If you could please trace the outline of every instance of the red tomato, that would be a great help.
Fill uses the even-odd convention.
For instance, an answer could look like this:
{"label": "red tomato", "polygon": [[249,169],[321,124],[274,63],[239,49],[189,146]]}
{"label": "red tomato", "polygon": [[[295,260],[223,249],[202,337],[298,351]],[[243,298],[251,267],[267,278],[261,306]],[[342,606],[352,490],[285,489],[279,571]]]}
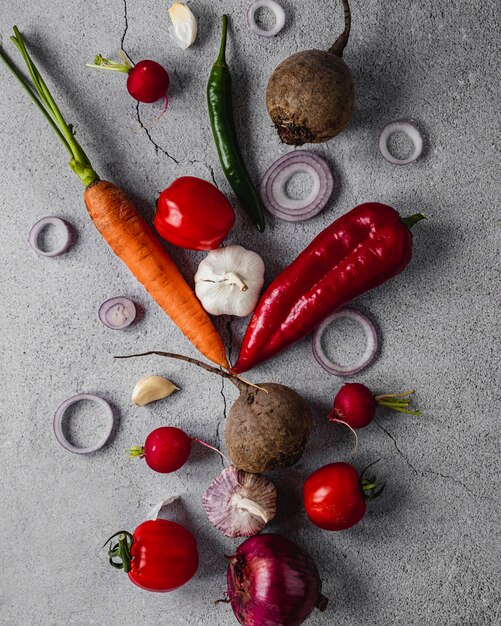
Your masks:
{"label": "red tomato", "polygon": [[157,209],[154,219],[154,225],[157,231],[164,239],[177,246],[188,249],[197,250],[209,250],[217,248],[223,242],[235,221],[235,216],[233,208],[227,199],[214,185],[196,177],[186,176],[177,179],[166,189],[160,195],[157,202]]}
{"label": "red tomato", "polygon": [[199,564],[199,559],[196,541],[192,533],[182,526],[174,522],[161,519],[146,521],[136,528],[133,534],[133,541],[130,550],[131,559],[129,577],[134,584],[148,591],[165,592],[179,588],[191,579],[196,572]]}
{"label": "red tomato", "polygon": [[376,486],[374,478],[366,486],[368,492],[364,494],[363,485],[356,469],[348,463],[339,462],[323,466],[309,476],[303,487],[303,493],[304,505],[308,516],[315,525],[326,530],[343,530],[351,527],[358,523],[364,516],[366,511],[366,499],[371,499],[382,492],[373,492]]}

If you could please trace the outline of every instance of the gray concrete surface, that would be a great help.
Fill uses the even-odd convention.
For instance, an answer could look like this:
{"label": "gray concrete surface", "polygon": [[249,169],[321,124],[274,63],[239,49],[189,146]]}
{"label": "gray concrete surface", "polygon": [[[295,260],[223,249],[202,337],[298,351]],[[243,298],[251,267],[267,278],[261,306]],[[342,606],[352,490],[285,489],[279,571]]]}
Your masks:
{"label": "gray concrete surface", "polygon": [[[353,32],[345,57],[354,72],[357,106],[349,129],[332,142],[312,149],[329,160],[339,184],[328,209],[314,220],[294,225],[269,219],[267,232],[260,236],[241,218],[228,240],[261,252],[266,262],[268,281],[332,220],[361,201],[374,200],[391,203],[405,215],[424,210],[432,218],[415,228],[415,259],[403,275],[355,302],[376,320],[384,343],[377,363],[357,378],[378,392],[415,387],[422,418],[380,412],[379,423],[361,432],[361,448],[354,461],[359,468],[380,457],[378,472],[388,487],[361,524],[346,533],[325,533],[309,524],[301,507],[300,485],[310,471],[325,463],[349,457],[353,439],[341,429],[327,424],[324,416],[341,382],[318,368],[307,340],[248,375],[252,380],[284,382],[300,391],[315,406],[316,426],[304,459],[291,471],[272,474],[280,492],[279,514],[270,528],[300,542],[317,560],[331,604],[326,613],[311,616],[310,625],[473,625],[501,623],[499,491],[499,252],[501,237],[499,214],[499,19],[495,2],[371,0],[353,3]],[[109,251],[86,216],[80,183],[66,165],[66,154],[12,77],[0,67],[1,241],[1,520],[2,556],[0,623],[11,625],[223,625],[236,623],[229,606],[212,604],[225,590],[225,558],[238,542],[225,539],[209,526],[199,500],[205,487],[222,466],[217,456],[196,447],[188,464],[174,475],[160,475],[127,458],[126,449],[159,425],[178,425],[213,444],[222,445],[226,410],[237,394],[230,386],[192,367],[158,359],[114,362],[111,355],[163,347],[195,356],[194,350]],[[148,216],[158,193],[180,174],[214,177],[222,189],[232,196],[219,167],[206,113],[205,84],[219,40],[219,15],[226,10],[233,18],[228,55],[234,76],[236,116],[244,152],[256,180],[287,148],[279,144],[264,108],[264,88],[273,67],[290,53],[310,46],[327,47],[341,28],[341,11],[336,2],[282,0],[289,19],[283,34],[271,41],[257,39],[246,29],[246,1],[190,0],[190,5],[200,19],[200,38],[191,51],[180,51],[167,39],[167,3],[161,1],[1,0],[2,45],[19,61],[8,39],[13,23],[21,27],[63,110],[101,175],[124,187]],[[201,562],[197,576],[181,590],[163,596],[142,592],[109,566],[101,543],[116,530],[134,527],[158,500],[176,493],[183,499],[168,515],[185,522],[199,538]],[[114,438],[103,452],[83,458],[66,453],[54,440],[50,421],[60,401],[79,391],[100,393],[114,405],[118,422]],[[148,134],[144,127],[158,109],[136,105],[125,92],[124,76],[88,71],[83,65],[98,52],[115,57],[121,45],[133,59],[156,58],[172,72],[171,109]],[[416,165],[392,168],[377,154],[378,132],[387,121],[403,117],[415,118],[427,137],[426,155]],[[78,244],[60,259],[35,258],[25,241],[31,224],[48,213],[66,217],[78,232]],[[142,319],[125,332],[110,332],[95,319],[100,302],[118,294],[128,295],[143,307]],[[131,406],[130,393],[137,378],[152,373],[166,374],[183,390],[165,401],[142,409]],[[74,414],[75,438],[84,444],[92,441],[94,422],[89,411]],[[245,322],[224,319],[217,322],[234,356]],[[189,281],[202,255],[172,250]],[[347,325],[338,337],[347,350],[358,350],[356,335]]]}

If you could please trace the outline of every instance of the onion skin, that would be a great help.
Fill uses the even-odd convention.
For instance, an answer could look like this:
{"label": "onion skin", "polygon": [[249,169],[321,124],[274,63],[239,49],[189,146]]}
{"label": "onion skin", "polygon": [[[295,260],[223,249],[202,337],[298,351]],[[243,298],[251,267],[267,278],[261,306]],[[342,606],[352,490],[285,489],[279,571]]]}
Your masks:
{"label": "onion skin", "polygon": [[315,562],[295,543],[277,534],[266,534],[252,537],[240,545],[236,552],[230,559],[227,576],[227,591],[236,619],[244,626],[300,626],[309,616],[317,605],[322,611],[326,605],[326,599],[321,593],[321,582]]}
{"label": "onion skin", "polygon": [[266,107],[283,143],[299,146],[308,143],[323,143],[333,138],[347,127],[352,115],[354,103],[354,88],[352,74],[346,63],[339,56],[329,51],[310,50],[294,54],[283,61],[274,71],[269,81],[266,94]]}

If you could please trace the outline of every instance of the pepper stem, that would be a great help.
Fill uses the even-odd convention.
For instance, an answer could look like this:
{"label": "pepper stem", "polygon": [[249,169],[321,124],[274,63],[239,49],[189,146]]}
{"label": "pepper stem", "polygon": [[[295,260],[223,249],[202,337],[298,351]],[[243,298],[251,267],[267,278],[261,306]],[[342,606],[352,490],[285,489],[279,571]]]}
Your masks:
{"label": "pepper stem", "polygon": [[218,57],[214,65],[227,66],[225,55],[226,51],[227,31],[228,21],[228,17],[225,13],[222,17],[222,32],[220,48]]}
{"label": "pepper stem", "polygon": [[142,458],[144,455],[144,447],[140,446],[134,446],[129,449],[129,458]]}
{"label": "pepper stem", "polygon": [[425,214],[419,213],[407,217],[401,218],[401,221],[410,229],[418,222],[424,219],[428,218]]}

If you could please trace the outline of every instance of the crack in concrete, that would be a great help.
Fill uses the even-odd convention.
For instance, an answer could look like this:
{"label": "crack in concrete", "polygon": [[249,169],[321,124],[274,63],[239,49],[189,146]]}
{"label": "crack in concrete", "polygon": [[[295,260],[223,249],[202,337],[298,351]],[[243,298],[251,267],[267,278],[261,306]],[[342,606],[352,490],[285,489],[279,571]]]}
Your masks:
{"label": "crack in concrete", "polygon": [[124,6],[124,18],[125,26],[121,39],[121,48],[130,60],[130,57],[125,50],[124,45],[125,38],[128,30],[128,13],[127,0],[123,0]]}
{"label": "crack in concrete", "polygon": [[407,457],[400,449],[395,438],[386,428],[381,425],[377,419],[373,419],[379,428],[384,431],[393,442],[394,446],[398,453],[417,476],[424,476],[427,474],[431,474],[437,476],[446,480],[450,480],[463,488],[467,493],[476,498],[481,498],[481,496],[470,489],[465,483],[453,476],[439,472],[435,470],[431,469],[419,470],[409,461]]}
{"label": "crack in concrete", "polygon": [[141,127],[145,132],[148,139],[154,147],[156,153],[161,152],[175,163],[179,165],[181,162],[171,155],[163,148],[155,142],[151,136],[149,129],[145,126],[141,119],[139,107],[141,103],[137,102],[136,107],[136,111],[137,119]]}
{"label": "crack in concrete", "polygon": [[385,428],[381,425],[377,419],[373,419],[382,431],[383,430],[386,434],[393,442],[394,446],[398,453],[404,460],[406,463],[412,470],[418,476],[420,473],[408,459],[400,449],[394,436]]}
{"label": "crack in concrete", "polygon": [[[222,377],[221,382],[221,387],[220,392],[223,402],[223,417],[218,420],[216,428],[216,438],[218,449],[221,443],[220,428],[223,421],[226,422],[227,418],[227,399],[225,393],[225,385],[226,379]],[[227,349],[228,357],[231,363],[232,352],[233,338],[233,333],[231,325],[232,319],[231,316],[226,324],[227,338]],[[224,459],[221,459],[222,465],[224,469]]]}
{"label": "crack in concrete", "polygon": [[[212,181],[214,185],[218,190],[219,188],[219,186],[215,178],[214,170],[213,169],[211,165],[205,164],[204,165],[206,166],[210,173]],[[231,351],[231,345],[230,347],[230,353]]]}
{"label": "crack in concrete", "polygon": [[478,494],[473,491],[464,483],[460,480],[455,477],[450,475],[444,474],[435,470],[428,469],[421,472],[424,474],[432,474],[447,480],[451,480],[460,486],[468,493],[472,496],[476,498],[482,498],[481,494]]}

